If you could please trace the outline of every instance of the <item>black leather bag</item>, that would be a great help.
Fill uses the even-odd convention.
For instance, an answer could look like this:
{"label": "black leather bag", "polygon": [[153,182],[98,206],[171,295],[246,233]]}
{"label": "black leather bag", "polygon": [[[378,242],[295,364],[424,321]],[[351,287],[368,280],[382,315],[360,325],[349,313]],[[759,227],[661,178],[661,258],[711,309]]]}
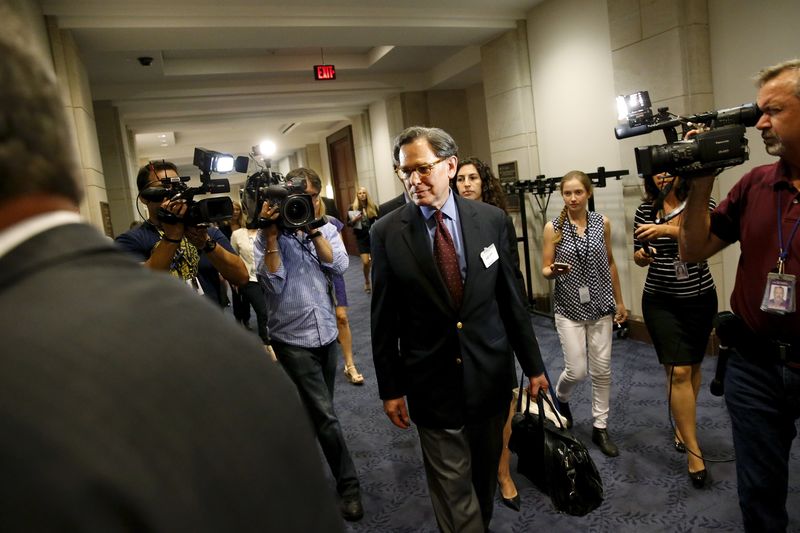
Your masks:
{"label": "black leather bag", "polygon": [[559,427],[545,416],[545,403],[556,413],[555,409],[545,393],[540,393],[537,398],[538,414],[530,412],[530,399],[525,395],[527,399],[525,411],[522,411],[522,387],[520,389],[516,413],[512,421],[512,431],[509,448],[518,455],[518,472],[526,476],[543,492],[549,495],[554,506],[558,511],[577,516],[583,516],[598,507],[603,502],[603,489],[602,480],[585,446],[563,426],[560,416],[555,417],[559,423]]}

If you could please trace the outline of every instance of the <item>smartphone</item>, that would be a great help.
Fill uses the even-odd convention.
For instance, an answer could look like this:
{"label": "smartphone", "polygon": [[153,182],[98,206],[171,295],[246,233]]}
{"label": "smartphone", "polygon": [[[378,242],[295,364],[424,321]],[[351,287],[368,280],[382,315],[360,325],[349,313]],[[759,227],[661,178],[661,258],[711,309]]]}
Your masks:
{"label": "smartphone", "polygon": [[567,270],[570,268],[570,264],[561,262],[554,262],[553,265],[553,269],[558,271],[562,271]]}

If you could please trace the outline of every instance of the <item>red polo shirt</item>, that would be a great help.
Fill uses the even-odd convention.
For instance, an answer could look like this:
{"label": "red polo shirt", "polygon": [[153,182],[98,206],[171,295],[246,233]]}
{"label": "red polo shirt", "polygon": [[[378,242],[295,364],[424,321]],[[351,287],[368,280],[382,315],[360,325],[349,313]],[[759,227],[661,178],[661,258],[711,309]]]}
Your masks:
{"label": "red polo shirt", "polygon": [[[781,316],[760,311],[768,273],[776,268],[779,254],[779,243],[777,227],[778,201],[782,207],[782,226],[784,245],[788,239],[795,223],[800,216],[800,192],[793,187],[788,179],[788,173],[781,161],[772,164],[756,167],[739,180],[711,215],[711,231],[721,239],[730,243],[740,241],[741,251],[731,303],[732,310],[739,316],[757,333],[789,342],[800,342],[800,311]],[[800,309],[797,303],[797,293],[800,283],[800,228],[790,244],[784,273],[796,275],[799,281],[792,294],[788,295],[795,303],[795,308]]]}

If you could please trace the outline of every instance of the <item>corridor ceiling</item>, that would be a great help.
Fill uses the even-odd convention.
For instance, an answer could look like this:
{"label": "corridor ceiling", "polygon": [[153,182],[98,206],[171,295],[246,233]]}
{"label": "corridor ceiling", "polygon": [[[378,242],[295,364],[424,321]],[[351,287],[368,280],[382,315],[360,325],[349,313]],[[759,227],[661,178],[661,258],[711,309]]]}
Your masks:
{"label": "corridor ceiling", "polygon": [[[44,15],[55,17],[59,27],[72,33],[86,68],[94,101],[109,100],[119,109],[121,121],[135,134],[137,155],[142,160],[167,158],[184,165],[190,164],[195,145],[240,155],[265,138],[278,144],[277,159],[305,145],[319,143],[320,136],[367,109],[370,103],[404,91],[463,88],[480,81],[480,46],[515,27],[540,0],[407,0],[401,3],[384,0],[40,0]],[[322,63],[336,65],[336,81],[314,81],[311,66]],[[138,57],[153,57],[150,66],[141,66]]]}

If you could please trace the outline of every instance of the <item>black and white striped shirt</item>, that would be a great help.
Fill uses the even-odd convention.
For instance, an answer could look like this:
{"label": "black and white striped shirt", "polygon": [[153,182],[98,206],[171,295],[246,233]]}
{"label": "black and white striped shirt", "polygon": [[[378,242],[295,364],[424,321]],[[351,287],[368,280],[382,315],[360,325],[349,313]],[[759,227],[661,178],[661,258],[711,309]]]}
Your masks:
{"label": "black and white striped shirt", "polygon": [[[650,294],[668,295],[672,297],[681,298],[693,297],[711,290],[715,290],[714,282],[706,262],[692,263],[686,263],[689,278],[679,281],[676,276],[675,262],[679,260],[679,249],[677,241],[667,237],[660,237],[654,241],[650,241],[649,245],[656,250],[653,261],[649,266],[644,288],[644,292]],[[634,219],[634,235],[637,228],[641,225],[654,223],[656,216],[655,209],[651,203],[642,203],[637,209]],[[644,243],[634,238],[634,253],[643,247]],[[713,210],[716,206],[716,201],[709,199],[709,210]]]}

